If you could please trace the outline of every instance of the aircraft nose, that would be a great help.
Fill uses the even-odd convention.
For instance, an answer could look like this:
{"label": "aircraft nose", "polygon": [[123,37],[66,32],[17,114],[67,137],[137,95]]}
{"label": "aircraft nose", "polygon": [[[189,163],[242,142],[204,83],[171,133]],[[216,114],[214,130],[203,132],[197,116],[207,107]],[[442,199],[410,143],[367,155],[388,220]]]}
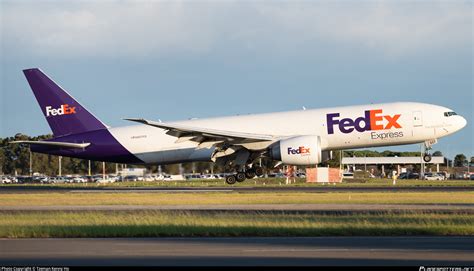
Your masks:
{"label": "aircraft nose", "polygon": [[462,116],[458,116],[460,117],[459,120],[459,129],[460,129],[464,128],[467,124],[467,120],[463,117]]}

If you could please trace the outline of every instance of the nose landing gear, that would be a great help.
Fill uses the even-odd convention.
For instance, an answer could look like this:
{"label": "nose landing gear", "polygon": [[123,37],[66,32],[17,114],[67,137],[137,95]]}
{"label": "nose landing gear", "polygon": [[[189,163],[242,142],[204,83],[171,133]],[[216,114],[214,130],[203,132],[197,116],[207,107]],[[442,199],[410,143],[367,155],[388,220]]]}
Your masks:
{"label": "nose landing gear", "polygon": [[429,153],[427,152],[423,155],[423,159],[425,163],[426,162],[427,163],[431,161],[432,157],[433,156]]}
{"label": "nose landing gear", "polygon": [[424,152],[423,157],[423,161],[427,163],[428,163],[432,160],[432,156],[429,151],[430,149],[431,151],[432,145],[433,145],[437,143],[437,139],[431,139],[433,140],[428,140],[423,143],[425,144],[422,144],[422,151]]}

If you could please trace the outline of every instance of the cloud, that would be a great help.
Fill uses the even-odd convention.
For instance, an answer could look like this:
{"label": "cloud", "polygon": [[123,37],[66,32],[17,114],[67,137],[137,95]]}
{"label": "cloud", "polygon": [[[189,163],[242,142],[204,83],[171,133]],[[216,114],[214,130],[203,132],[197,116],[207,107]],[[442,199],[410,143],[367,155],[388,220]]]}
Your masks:
{"label": "cloud", "polygon": [[262,14],[274,23],[274,28],[282,29],[289,43],[294,42],[298,36],[308,43],[322,40],[341,45],[356,46],[385,52],[391,54],[409,53],[439,47],[456,47],[460,45],[472,44],[471,36],[472,26],[472,4],[459,2],[375,2],[367,3],[341,2],[296,5],[290,4],[275,6],[263,5],[259,8]]}
{"label": "cloud", "polygon": [[472,3],[468,2],[318,2],[202,2],[186,1],[182,2],[124,1],[49,2],[37,1],[3,1],[2,6],[2,15],[3,50],[10,54],[78,57],[91,56],[157,57],[178,54],[198,55],[210,53],[217,49],[228,48],[264,53],[272,50],[281,54],[304,53],[323,45],[361,48],[389,55],[413,54],[421,51],[472,46]]}

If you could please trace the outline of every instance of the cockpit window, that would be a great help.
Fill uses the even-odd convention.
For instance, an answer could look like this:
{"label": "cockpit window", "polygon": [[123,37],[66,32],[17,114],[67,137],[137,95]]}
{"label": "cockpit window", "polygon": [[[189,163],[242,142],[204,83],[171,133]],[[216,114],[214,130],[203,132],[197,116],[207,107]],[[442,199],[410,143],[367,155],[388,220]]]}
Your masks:
{"label": "cockpit window", "polygon": [[447,117],[453,116],[458,114],[457,113],[450,111],[452,112],[444,112],[444,116]]}

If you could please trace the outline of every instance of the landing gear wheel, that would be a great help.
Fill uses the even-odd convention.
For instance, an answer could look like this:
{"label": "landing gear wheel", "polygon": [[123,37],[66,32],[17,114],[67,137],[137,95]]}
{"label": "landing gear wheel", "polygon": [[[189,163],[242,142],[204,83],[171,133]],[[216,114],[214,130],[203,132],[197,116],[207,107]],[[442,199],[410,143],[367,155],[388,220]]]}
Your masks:
{"label": "landing gear wheel", "polygon": [[433,159],[432,158],[431,154],[427,153],[425,154],[424,154],[423,158],[424,162],[428,163],[429,162]]}
{"label": "landing gear wheel", "polygon": [[225,180],[227,184],[231,185],[235,184],[237,180],[235,175],[231,175],[227,176]]}
{"label": "landing gear wheel", "polygon": [[243,182],[246,178],[246,174],[243,172],[238,172],[235,176],[236,180],[239,182]]}
{"label": "landing gear wheel", "polygon": [[246,170],[245,175],[247,179],[251,179],[255,177],[256,175],[256,174],[254,169],[250,168],[251,169]]}
{"label": "landing gear wheel", "polygon": [[261,167],[255,167],[254,170],[255,174],[259,177],[263,176],[264,174],[263,168]]}

